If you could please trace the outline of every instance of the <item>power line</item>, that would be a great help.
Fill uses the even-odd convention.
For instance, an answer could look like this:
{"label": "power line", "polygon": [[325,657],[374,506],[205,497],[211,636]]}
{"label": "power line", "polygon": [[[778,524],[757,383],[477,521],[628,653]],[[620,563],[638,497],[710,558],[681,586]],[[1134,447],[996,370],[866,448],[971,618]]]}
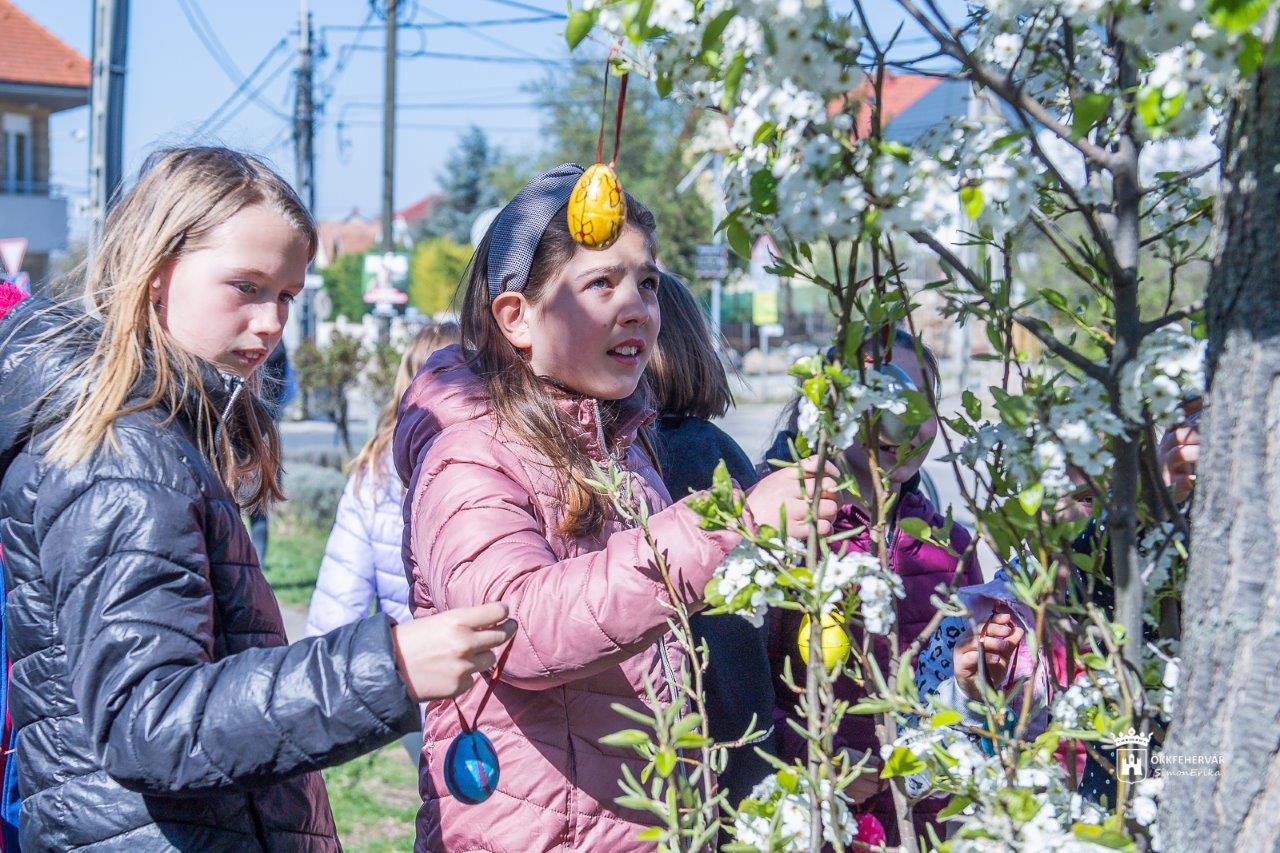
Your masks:
{"label": "power line", "polygon": [[[479,126],[483,130],[490,132],[533,133],[537,132],[539,128],[526,126],[486,125],[447,123],[425,123],[397,122],[397,129],[424,130],[459,132],[468,130],[474,126]],[[349,128],[382,128],[382,120],[372,119],[359,119],[340,122],[335,125],[339,132]]]}
{"label": "power line", "polygon": [[[243,86],[246,78],[224,47],[212,26],[195,0],[179,0],[179,5],[191,28],[206,50],[233,83],[239,87]],[[286,120],[290,117],[263,99],[258,98],[255,94],[250,97],[260,106],[281,119]]]}
{"label": "power line", "polygon": [[537,59],[542,58],[525,49],[509,43],[502,39],[479,30],[473,30],[465,22],[457,21],[430,9],[425,9],[426,13],[438,21],[443,23],[462,27],[470,31],[472,36],[520,55]]}
{"label": "power line", "polygon": [[375,8],[372,4],[364,20],[357,28],[355,37],[352,42],[340,47],[338,51],[338,57],[332,70],[320,85],[321,98],[325,100],[331,97],[333,84],[345,70],[354,52],[360,49],[361,40],[372,24],[375,17]]}
{"label": "power line", "polygon": [[[564,16],[554,13],[546,13],[541,15],[503,18],[481,19],[470,21],[456,21],[450,20],[431,23],[401,23],[396,27],[400,30],[428,30],[460,28],[510,26],[545,23],[564,19]],[[322,25],[319,29],[326,32],[358,31],[362,25],[342,24]]]}
{"label": "power line", "polygon": [[[527,57],[515,56],[469,54],[418,49],[413,51],[397,51],[397,58],[414,59],[425,58],[495,64],[531,64],[560,67],[578,64],[596,64],[597,60],[577,59],[562,59],[532,56]],[[382,52],[384,48],[372,46],[352,46],[357,50]]]}
{"label": "power line", "polygon": [[550,10],[530,4],[521,2],[517,2],[517,0],[488,0],[490,2],[509,7],[531,12],[536,12],[546,14],[554,14],[559,19],[567,19],[567,15],[560,13],[554,13]]}
{"label": "power line", "polygon": [[[256,88],[248,89],[253,81],[273,56],[286,46],[287,40],[282,38],[245,79],[243,83],[216,108],[194,132],[194,136],[200,136],[208,132],[215,132],[240,113],[247,104],[258,95],[290,65],[291,56],[286,52],[281,63],[274,68]],[[243,93],[247,93],[243,101],[224,115],[219,115],[230,106]],[[287,115],[286,120],[291,120]]]}

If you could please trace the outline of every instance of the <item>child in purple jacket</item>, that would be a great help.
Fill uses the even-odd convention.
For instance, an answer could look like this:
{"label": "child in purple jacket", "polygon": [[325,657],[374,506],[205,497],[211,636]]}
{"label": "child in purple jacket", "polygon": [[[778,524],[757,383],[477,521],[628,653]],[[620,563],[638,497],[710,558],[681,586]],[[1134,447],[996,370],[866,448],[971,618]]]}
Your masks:
{"label": "child in purple jacket", "polygon": [[[939,586],[980,584],[983,579],[966,530],[958,524],[951,528],[949,549],[917,540],[898,528],[904,518],[919,518],[935,528],[945,527],[945,519],[920,489],[920,470],[928,451],[920,452],[898,465],[898,448],[885,444],[878,450],[878,467],[890,471],[888,484],[900,494],[891,512],[887,538],[890,565],[902,579],[906,597],[898,604],[899,652],[903,652],[928,624],[936,611],[930,598]],[[804,759],[807,744],[787,721],[801,722],[795,693],[783,683],[784,663],[790,658],[791,672],[801,679],[804,668],[796,646],[801,617],[797,611],[774,609],[769,620],[769,656],[775,682],[775,727],[779,756],[785,760]],[[884,827],[889,847],[899,844],[891,792],[879,777],[880,761],[873,716],[846,714],[832,742],[835,750],[848,750],[855,760],[870,750],[873,756],[866,772],[844,791],[860,811],[874,815]],[[832,546],[834,550],[864,552],[871,550],[870,522],[866,503],[846,494],[833,527],[833,534],[860,531]],[[925,365],[919,364],[912,335],[900,329],[895,332],[892,362],[903,369],[918,388],[937,387],[938,365],[930,349],[922,349]],[[844,453],[844,467],[858,479],[861,495],[873,494],[867,449],[854,443]],[[789,459],[788,440],[795,440],[797,400],[790,405],[788,423],[766,455],[765,459]],[[866,694],[863,688],[846,676],[835,681],[836,697],[854,704]],[[915,808],[917,834],[936,815],[946,800],[928,799]],[[938,425],[935,417],[920,426],[912,442],[913,447],[929,446],[936,437]],[[875,637],[872,648],[882,672],[887,672],[890,653],[886,637]],[[859,640],[851,625],[855,644]]]}

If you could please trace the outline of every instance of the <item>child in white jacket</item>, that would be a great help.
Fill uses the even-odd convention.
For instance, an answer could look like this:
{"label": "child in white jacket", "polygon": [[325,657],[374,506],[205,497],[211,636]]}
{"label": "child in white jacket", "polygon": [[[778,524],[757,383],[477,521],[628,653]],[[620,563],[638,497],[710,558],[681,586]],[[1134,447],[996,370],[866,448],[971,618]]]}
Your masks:
{"label": "child in white jacket", "polygon": [[[308,613],[307,636],[320,635],[369,615],[374,606],[399,623],[412,619],[408,605],[409,590],[401,553],[404,525],[402,507],[405,491],[391,463],[391,439],[395,429],[400,399],[427,358],[439,348],[458,342],[460,333],[455,323],[425,325],[409,345],[400,363],[392,397],[381,410],[374,433],[351,464],[351,474],[338,506],[335,522],[329,537]],[[419,732],[404,736],[405,747],[415,760],[422,747]]]}

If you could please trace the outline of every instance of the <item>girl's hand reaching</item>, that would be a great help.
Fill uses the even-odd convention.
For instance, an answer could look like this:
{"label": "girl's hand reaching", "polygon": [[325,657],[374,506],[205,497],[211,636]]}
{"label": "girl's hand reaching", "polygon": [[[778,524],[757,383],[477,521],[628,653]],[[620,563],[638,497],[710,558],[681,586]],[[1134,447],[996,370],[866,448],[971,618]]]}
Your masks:
{"label": "girl's hand reaching", "polygon": [[803,481],[795,468],[785,468],[774,472],[760,480],[746,497],[746,508],[752,522],[756,525],[766,524],[775,525],[779,523],[780,511],[786,508],[786,535],[801,539],[808,537],[810,527],[807,517],[815,488],[822,494],[817,507],[816,529],[820,536],[829,535],[838,509],[837,498],[839,471],[833,463],[827,462],[823,477],[818,477],[816,456],[799,462],[799,468],[803,473]]}
{"label": "girl's hand reaching", "polygon": [[961,636],[953,651],[953,666],[956,683],[962,692],[971,699],[977,700],[982,696],[978,684],[980,669],[979,659],[982,655],[988,683],[994,686],[1001,685],[1006,679],[1013,656],[1025,633],[1023,629],[1015,624],[1013,615],[1006,610],[998,610],[981,627],[976,637],[971,630]]}
{"label": "girl's hand reaching", "polygon": [[496,662],[495,648],[507,642],[514,633],[517,624],[507,618],[508,608],[504,603],[497,602],[478,606],[453,609],[395,626],[392,635],[398,671],[411,696],[418,702],[451,698],[465,692],[472,684],[475,674],[493,667]]}

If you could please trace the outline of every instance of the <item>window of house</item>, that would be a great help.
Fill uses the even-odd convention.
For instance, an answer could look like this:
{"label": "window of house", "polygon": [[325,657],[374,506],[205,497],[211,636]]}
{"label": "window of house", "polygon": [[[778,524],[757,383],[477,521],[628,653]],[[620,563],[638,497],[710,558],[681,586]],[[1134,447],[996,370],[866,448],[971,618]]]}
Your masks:
{"label": "window of house", "polygon": [[5,154],[3,184],[5,190],[12,193],[28,192],[32,190],[33,167],[32,146],[32,121],[30,116],[21,114],[7,113],[3,115],[3,141]]}

